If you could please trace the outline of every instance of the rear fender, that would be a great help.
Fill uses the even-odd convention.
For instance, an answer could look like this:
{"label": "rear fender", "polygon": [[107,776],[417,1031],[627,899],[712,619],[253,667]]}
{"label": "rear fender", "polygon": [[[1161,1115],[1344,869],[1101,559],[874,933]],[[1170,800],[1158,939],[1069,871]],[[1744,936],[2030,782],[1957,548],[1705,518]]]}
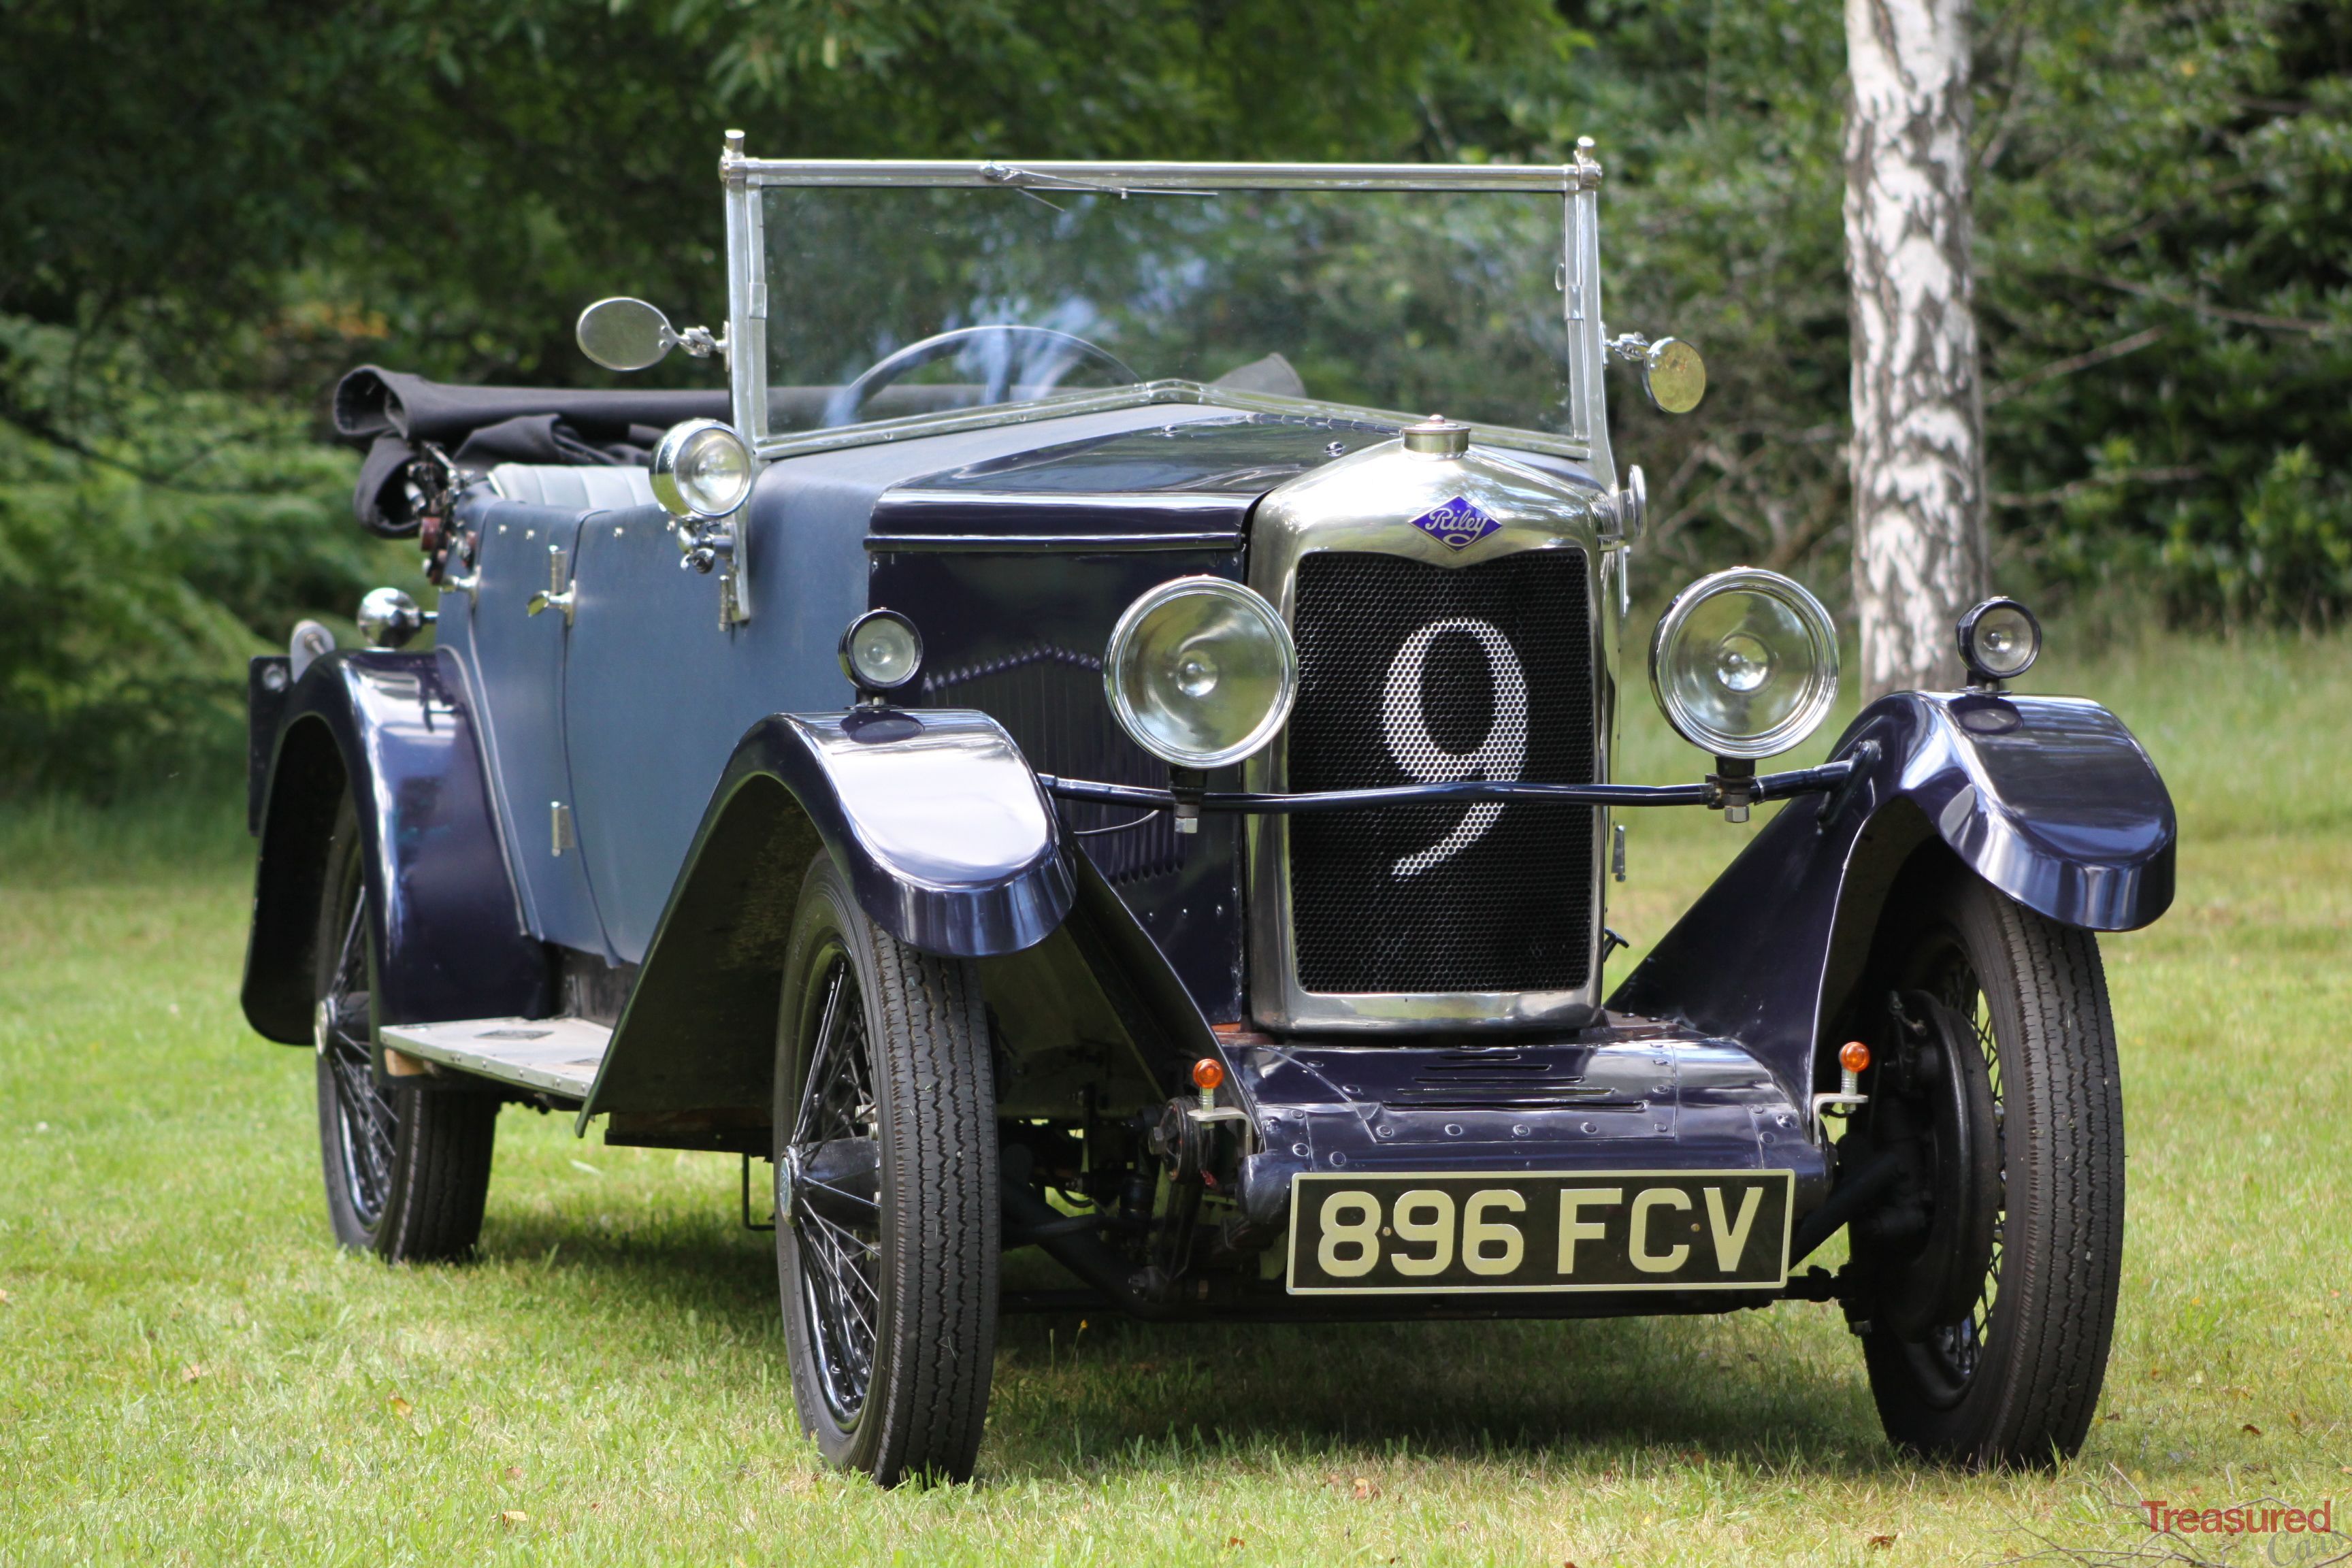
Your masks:
{"label": "rear fender", "polygon": [[2177,821],[2168,791],[2146,752],[2115,715],[2087,700],[1975,693],[1894,693],[1859,715],[1832,754],[1857,762],[1856,773],[1832,795],[1792,801],[1759,833],[1609,999],[1612,1009],[1665,1018],[1741,1041],[1773,1070],[1792,1096],[1811,1091],[1822,1035],[1860,977],[1891,892],[1910,859],[1937,844],[1999,890],[2060,923],[2095,931],[2135,930],[2158,919],[2173,900]]}
{"label": "rear fender", "polygon": [[376,1016],[384,1024],[533,1014],[543,1011],[548,986],[544,950],[526,931],[486,783],[469,706],[455,661],[438,653],[336,652],[316,659],[281,700],[254,816],[259,841],[254,907],[241,997],[248,1022],[265,1037],[289,1044],[310,1044],[315,930],[334,824],[346,791],[355,803],[378,965],[374,984]]}
{"label": "rear fender", "polygon": [[971,710],[860,709],[840,715],[772,714],[744,733],[713,794],[582,1114],[767,1105],[782,966],[803,876],[820,847],[843,868],[864,912],[891,936],[929,953],[982,959],[1024,952],[1054,933],[1072,906],[1076,885],[1056,816],[1019,750],[994,720]]}

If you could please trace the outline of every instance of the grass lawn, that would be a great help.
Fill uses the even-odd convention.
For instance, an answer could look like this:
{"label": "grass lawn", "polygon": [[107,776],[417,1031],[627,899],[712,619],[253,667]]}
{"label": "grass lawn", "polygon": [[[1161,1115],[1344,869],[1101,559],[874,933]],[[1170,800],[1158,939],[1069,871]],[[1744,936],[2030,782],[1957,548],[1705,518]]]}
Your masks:
{"label": "grass lawn", "polygon": [[[247,875],[237,825],[197,803],[127,818],[18,807],[0,829],[0,1562],[331,1563],[1985,1563],[2064,1548],[2052,1562],[2159,1554],[2137,1503],[2337,1502],[2338,1529],[2352,1522],[2352,643],[2153,641],[2036,672],[2031,686],[2098,694],[2134,723],[2177,791],[2184,826],[2179,901],[2154,930],[2104,942],[2124,1047],[2131,1210],[2121,1316],[2102,1415],[2079,1462],[2054,1475],[1968,1477],[1906,1463],[1883,1444],[1854,1343],[1834,1308],[1792,1304],[1715,1320],[1229,1330],[1030,1317],[1007,1322],[980,1479],[970,1487],[887,1493],[824,1470],[793,1420],[766,1238],[738,1229],[732,1162],[572,1141],[565,1120],[505,1112],[481,1261],[468,1268],[391,1269],[331,1249],[320,1192],[310,1056],[253,1037],[236,1007]],[[1640,948],[1737,846],[1741,832],[1693,811],[1634,819],[1631,881],[1610,917]],[[1690,776],[1701,760],[1661,733],[1643,692],[1629,708],[1628,753],[1641,777]],[[2194,1538],[2199,1562],[2273,1563],[2270,1542]]]}

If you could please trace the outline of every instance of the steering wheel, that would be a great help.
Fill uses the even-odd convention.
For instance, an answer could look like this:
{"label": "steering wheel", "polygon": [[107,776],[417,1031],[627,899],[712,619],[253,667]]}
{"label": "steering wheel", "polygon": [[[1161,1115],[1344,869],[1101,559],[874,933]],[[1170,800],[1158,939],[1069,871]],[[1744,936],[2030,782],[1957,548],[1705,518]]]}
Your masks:
{"label": "steering wheel", "polygon": [[1023,342],[1034,345],[1024,353],[1008,353],[990,370],[983,404],[1003,401],[1014,370],[1034,361],[1041,363],[1042,376],[1022,384],[1050,391],[1076,362],[1091,359],[1114,374],[1119,384],[1136,384],[1143,379],[1131,368],[1107,351],[1081,338],[1056,330],[1011,323],[995,323],[959,328],[906,345],[872,365],[828,400],[824,422],[828,427],[853,422],[868,396],[920,365],[961,350],[971,340],[1001,333],[1011,346]]}

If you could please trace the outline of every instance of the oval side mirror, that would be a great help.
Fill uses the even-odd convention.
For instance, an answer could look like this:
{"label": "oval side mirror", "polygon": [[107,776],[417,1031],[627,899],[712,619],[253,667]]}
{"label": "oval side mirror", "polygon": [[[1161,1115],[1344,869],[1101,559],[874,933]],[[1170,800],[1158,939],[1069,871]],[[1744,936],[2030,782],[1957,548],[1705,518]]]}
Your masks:
{"label": "oval side mirror", "polygon": [[1662,337],[1649,345],[1643,355],[1643,387],[1654,405],[1663,411],[1674,414],[1688,413],[1698,405],[1706,389],[1706,374],[1703,357],[1694,346],[1677,338]]}
{"label": "oval side mirror", "polygon": [[598,300],[583,310],[576,327],[577,342],[587,358],[607,368],[625,372],[643,369],[657,363],[679,340],[662,311],[649,303],[634,298],[619,297]]}

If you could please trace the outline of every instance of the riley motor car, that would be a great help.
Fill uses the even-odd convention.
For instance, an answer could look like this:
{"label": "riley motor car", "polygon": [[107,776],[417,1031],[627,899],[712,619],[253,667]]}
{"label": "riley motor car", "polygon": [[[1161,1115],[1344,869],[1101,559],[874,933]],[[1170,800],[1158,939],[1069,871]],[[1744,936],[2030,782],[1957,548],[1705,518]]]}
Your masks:
{"label": "riley motor car", "polygon": [[[832,1460],[884,1479],[969,1475],[981,1440],[1000,1312],[1055,1308],[1232,1321],[1726,1312],[1795,1299],[1841,1302],[1893,1440],[1964,1464],[2041,1463],[2076,1448],[2096,1405],[2116,1307],[2125,1176],[2116,1046],[2094,932],[2143,926],[2171,900],[2175,825],[2165,786],[2128,731],[2093,701],[2011,693],[2042,638],[2022,605],[1990,599],[1955,627],[1969,683],[1869,703],[1819,766],[1759,768],[1807,741],[1833,705],[1839,638],[1824,607],[1787,576],[1732,569],[1686,585],[1646,648],[1650,691],[1695,752],[1687,783],[1616,783],[1629,561],[1645,524],[1642,470],[1617,466],[1603,392],[1612,360],[1670,413],[1698,403],[1706,371],[1687,343],[1603,329],[1596,160],[1550,167],[866,163],[758,160],[731,134],[722,153],[726,318],[715,331],[619,297],[583,311],[581,349],[616,372],[680,351],[708,363],[708,391],[467,388],[363,366],[337,388],[337,427],[367,450],[355,503],[364,527],[417,540],[438,608],[380,588],[362,605],[362,649],[310,626],[251,672],[252,818],[259,861],[243,1006],[260,1035],[313,1049],[327,1203],[336,1237],[397,1261],[461,1258],[478,1241],[502,1105],[565,1112],[611,1142],[741,1156],[746,1224],[770,1218],[798,1417]],[[1605,900],[1633,811],[1750,812],[1777,801],[1738,857],[1612,991]],[[1032,1247],[1052,1279],[1012,1289],[1000,1258]]]}

